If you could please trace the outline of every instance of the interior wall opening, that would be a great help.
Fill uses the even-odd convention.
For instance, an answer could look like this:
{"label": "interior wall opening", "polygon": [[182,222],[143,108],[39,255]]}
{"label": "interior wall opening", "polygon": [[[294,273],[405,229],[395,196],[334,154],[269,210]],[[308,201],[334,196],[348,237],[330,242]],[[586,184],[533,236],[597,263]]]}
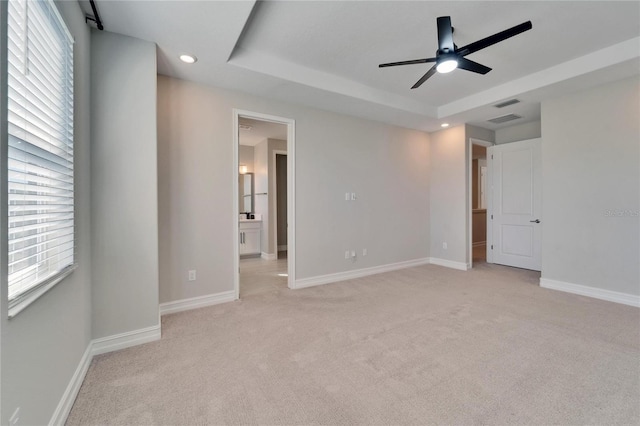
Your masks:
{"label": "interior wall opening", "polygon": [[488,219],[487,215],[488,191],[490,187],[488,183],[488,171],[487,148],[493,145],[493,143],[471,138],[468,142],[468,157],[469,161],[468,165],[469,175],[468,183],[469,187],[469,209],[468,213],[469,221],[469,254],[468,261],[470,267],[487,262],[487,237]]}
{"label": "interior wall opening", "polygon": [[291,123],[276,121],[272,118],[265,119],[250,115],[238,114],[236,118],[237,124],[237,165],[238,179],[237,188],[238,228],[236,244],[237,248],[238,275],[236,288],[238,298],[281,290],[291,286],[289,270],[289,198],[288,181],[291,175],[288,158],[290,143],[289,138]]}

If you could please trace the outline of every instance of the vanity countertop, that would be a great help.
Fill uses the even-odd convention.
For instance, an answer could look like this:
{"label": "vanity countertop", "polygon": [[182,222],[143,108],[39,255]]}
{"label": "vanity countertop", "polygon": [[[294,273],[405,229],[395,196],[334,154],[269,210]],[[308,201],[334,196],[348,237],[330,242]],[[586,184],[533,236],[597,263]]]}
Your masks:
{"label": "vanity countertop", "polygon": [[259,219],[239,219],[240,224],[241,223],[254,222],[260,222],[263,220]]}

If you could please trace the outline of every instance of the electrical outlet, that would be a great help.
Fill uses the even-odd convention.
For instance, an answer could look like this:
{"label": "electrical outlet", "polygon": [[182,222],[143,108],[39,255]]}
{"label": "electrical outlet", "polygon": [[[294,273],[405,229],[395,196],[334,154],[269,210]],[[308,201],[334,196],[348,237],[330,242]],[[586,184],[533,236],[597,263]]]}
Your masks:
{"label": "electrical outlet", "polygon": [[365,248],[363,249],[362,250],[362,256],[366,256],[367,254],[367,249]]}
{"label": "electrical outlet", "polygon": [[349,201],[350,199],[350,193],[346,192],[348,193],[345,193],[345,201]]}
{"label": "electrical outlet", "polygon": [[345,259],[350,259],[351,255],[350,256],[350,252],[351,251],[347,250],[345,252]]}
{"label": "electrical outlet", "polygon": [[188,273],[188,280],[191,281],[196,281],[196,270],[189,270]]}
{"label": "electrical outlet", "polygon": [[10,417],[9,422],[9,426],[15,426],[18,424],[20,412],[20,407],[17,407],[12,416]]}
{"label": "electrical outlet", "polygon": [[352,262],[355,262],[357,259],[357,255],[355,250],[352,250],[351,253],[351,258]]}
{"label": "electrical outlet", "polygon": [[442,242],[444,243],[442,245],[443,249],[447,250],[448,246],[446,242]]}
{"label": "electrical outlet", "polygon": [[357,200],[356,193],[351,193],[351,200],[353,201]]}

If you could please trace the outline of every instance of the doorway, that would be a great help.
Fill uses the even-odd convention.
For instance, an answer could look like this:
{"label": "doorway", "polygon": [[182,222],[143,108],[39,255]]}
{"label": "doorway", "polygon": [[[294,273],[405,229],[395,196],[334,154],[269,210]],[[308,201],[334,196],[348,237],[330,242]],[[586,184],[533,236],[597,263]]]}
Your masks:
{"label": "doorway", "polygon": [[[234,203],[233,227],[235,231],[234,246],[234,286],[236,299],[249,295],[272,290],[279,287],[293,288],[295,280],[295,222],[294,177],[295,121],[290,119],[253,112],[233,109]],[[281,254],[278,249],[284,246]]]}
{"label": "doorway", "polygon": [[493,143],[473,138],[470,138],[468,142],[468,197],[468,227],[469,231],[467,234],[469,244],[468,251],[469,266],[485,263],[487,259],[487,233],[488,221],[487,212],[488,190],[488,182],[487,178],[488,174],[487,149],[493,145]]}
{"label": "doorway", "polygon": [[286,259],[288,247],[287,242],[287,164],[287,155],[286,151],[274,151],[275,176],[274,187],[276,201],[274,210],[275,216],[274,223],[275,229],[274,250],[278,259]]}

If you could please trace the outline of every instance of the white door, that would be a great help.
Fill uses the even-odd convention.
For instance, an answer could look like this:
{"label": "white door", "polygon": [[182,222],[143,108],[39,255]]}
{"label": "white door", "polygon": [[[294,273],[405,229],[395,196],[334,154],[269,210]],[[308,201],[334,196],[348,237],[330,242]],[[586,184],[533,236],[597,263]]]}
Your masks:
{"label": "white door", "polygon": [[540,271],[541,267],[541,229],[542,225],[541,210],[541,139],[528,140],[489,147],[487,152],[489,164],[489,178],[492,186],[488,217],[491,240],[487,247],[487,258],[489,262]]}

